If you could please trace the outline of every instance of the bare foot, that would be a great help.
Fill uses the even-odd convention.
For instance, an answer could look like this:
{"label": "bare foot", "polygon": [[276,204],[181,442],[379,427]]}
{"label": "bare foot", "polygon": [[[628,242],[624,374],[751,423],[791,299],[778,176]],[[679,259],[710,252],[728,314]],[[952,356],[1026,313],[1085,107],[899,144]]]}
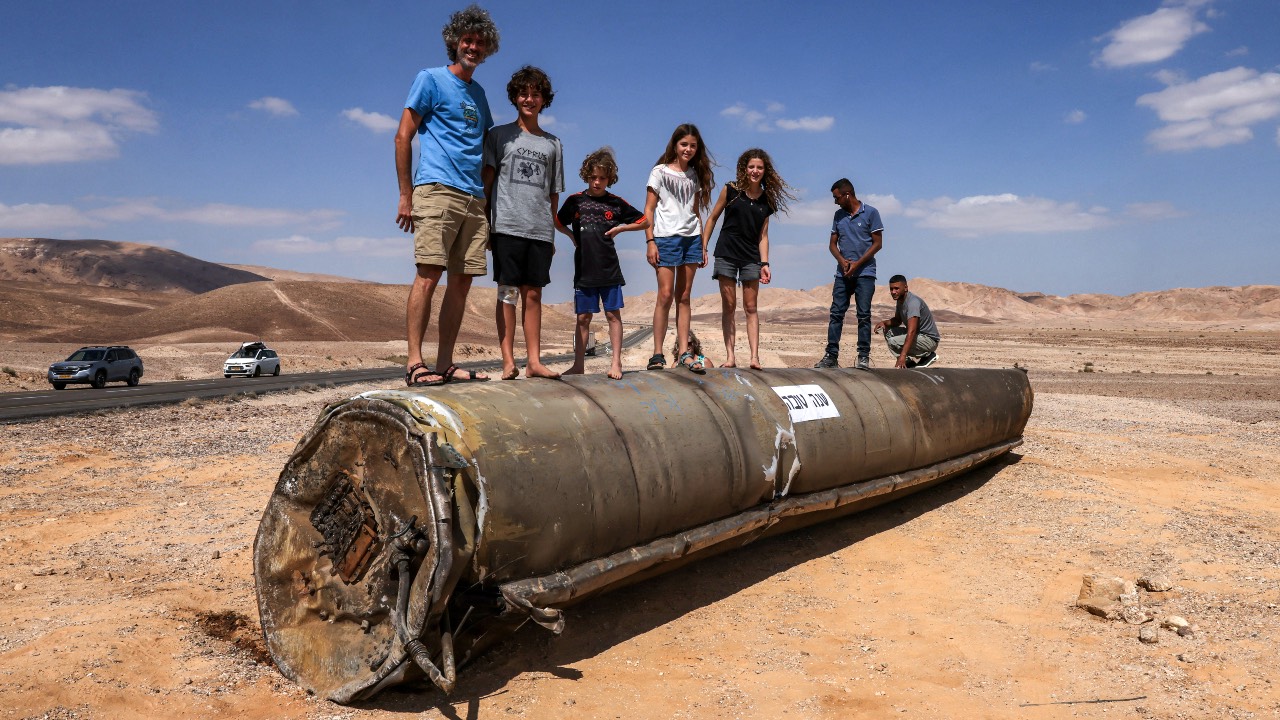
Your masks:
{"label": "bare foot", "polygon": [[623,374],[620,367],[615,368],[611,367],[607,374],[610,379],[618,380],[622,378]]}
{"label": "bare foot", "polygon": [[579,375],[584,374],[584,365],[573,365],[568,369],[563,372],[562,375]]}
{"label": "bare foot", "polygon": [[720,366],[722,368],[736,368],[736,363],[732,361],[728,361]]}
{"label": "bare foot", "polygon": [[513,380],[519,377],[520,373],[520,369],[513,365],[510,369],[504,368],[501,377],[502,380]]}
{"label": "bare foot", "polygon": [[536,365],[530,364],[525,368],[526,376],[532,378],[559,379],[561,375],[551,370],[543,365]]}
{"label": "bare foot", "polygon": [[764,370],[758,358],[752,358],[749,367],[754,370]]}

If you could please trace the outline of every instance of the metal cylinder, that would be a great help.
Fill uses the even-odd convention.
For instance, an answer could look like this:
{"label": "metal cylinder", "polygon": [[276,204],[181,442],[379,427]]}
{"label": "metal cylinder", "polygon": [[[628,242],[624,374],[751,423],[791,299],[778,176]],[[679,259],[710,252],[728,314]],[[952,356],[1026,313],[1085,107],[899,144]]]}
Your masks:
{"label": "metal cylinder", "polygon": [[269,650],[285,676],[339,703],[359,699],[420,672],[448,691],[461,664],[529,619],[559,632],[564,624],[560,609],[582,598],[768,534],[863,509],[961,473],[1016,446],[1032,408],[1032,391],[1020,370],[717,370],[700,376],[678,371],[629,373],[619,382],[600,376],[568,376],[561,382],[469,383],[417,391],[372,391],[327,408],[287,462],[261,521],[254,552],[259,608]]}

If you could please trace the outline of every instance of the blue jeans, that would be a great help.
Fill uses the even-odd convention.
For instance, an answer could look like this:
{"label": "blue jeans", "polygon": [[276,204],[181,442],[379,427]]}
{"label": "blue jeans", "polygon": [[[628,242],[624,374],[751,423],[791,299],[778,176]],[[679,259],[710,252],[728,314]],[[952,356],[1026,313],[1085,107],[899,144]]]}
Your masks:
{"label": "blue jeans", "polygon": [[870,352],[872,331],[871,310],[872,300],[875,288],[875,276],[860,276],[855,278],[839,277],[834,280],[826,352],[826,356],[839,357],[839,347],[843,329],[844,319],[849,307],[851,294],[853,296],[858,324],[857,352],[859,357],[868,356]]}

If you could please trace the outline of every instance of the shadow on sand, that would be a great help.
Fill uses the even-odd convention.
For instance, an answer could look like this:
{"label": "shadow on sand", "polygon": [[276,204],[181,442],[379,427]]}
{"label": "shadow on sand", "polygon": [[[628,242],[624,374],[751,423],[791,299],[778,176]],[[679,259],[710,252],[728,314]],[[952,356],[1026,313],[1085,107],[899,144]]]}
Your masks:
{"label": "shadow on sand", "polygon": [[435,709],[446,718],[476,720],[481,698],[507,693],[506,685],[521,673],[540,672],[567,680],[579,680],[584,673],[569,666],[669,622],[811,560],[827,556],[954,501],[985,485],[1007,464],[1016,463],[1022,456],[1011,452],[992,463],[918,493],[854,515],[764,539],[582,603],[565,610],[566,630],[559,637],[529,622],[510,639],[458,672],[456,691],[447,697],[428,683],[401,685],[355,707],[403,713],[420,713]]}

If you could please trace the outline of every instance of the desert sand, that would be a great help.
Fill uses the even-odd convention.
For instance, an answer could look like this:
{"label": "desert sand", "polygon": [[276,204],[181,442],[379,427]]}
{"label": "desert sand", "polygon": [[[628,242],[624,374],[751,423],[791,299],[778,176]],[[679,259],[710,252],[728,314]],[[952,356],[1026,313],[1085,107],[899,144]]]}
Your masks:
{"label": "desert sand", "polygon": [[[919,717],[930,718],[1273,717],[1280,712],[1280,480],[1275,469],[1280,460],[1280,343],[1274,331],[1178,325],[1138,329],[1109,322],[1058,326],[943,323],[943,365],[1027,368],[1037,396],[1025,443],[1010,459],[891,505],[753,545],[571,608],[561,637],[531,625],[460,673],[459,687],[449,698],[428,687],[396,689],[358,707],[341,707],[305,694],[272,667],[258,629],[250,556],[258,518],[292,446],[327,403],[370,388],[358,386],[44,420],[4,427],[0,500],[0,598],[0,718],[234,717],[257,718],[756,718]],[[1128,579],[1163,573],[1174,588],[1140,595],[1153,627],[1172,614],[1190,622],[1189,636],[1159,628],[1154,645],[1138,641],[1140,626],[1097,617],[1074,605],[1083,577],[1095,573]],[[806,366],[818,358],[824,323],[766,323],[762,354],[766,366]],[[394,343],[286,343],[286,365],[318,369],[401,352]],[[226,349],[218,344],[155,344],[144,355],[157,375],[196,373]],[[696,324],[714,362],[722,358],[717,322]],[[627,369],[641,367],[651,348],[645,344],[624,356]],[[17,356],[37,358],[49,344],[15,344]],[[888,351],[876,345],[872,364],[889,368]],[[591,373],[607,368],[603,357],[589,362]]]}
{"label": "desert sand", "polygon": [[[1132,294],[1059,296],[913,278],[940,321],[942,366],[1026,368],[1037,397],[1023,445],[1004,461],[890,505],[745,547],[571,608],[560,637],[531,625],[462,672],[457,690],[448,698],[429,687],[401,687],[357,707],[340,707],[309,695],[282,677],[269,661],[258,625],[250,556],[259,517],[292,447],[327,404],[373,387],[349,386],[5,424],[0,451],[0,718],[620,718],[1060,718],[1247,718],[1280,716],[1280,449],[1280,287],[1195,288]],[[84,342],[130,342],[147,362],[144,382],[217,377],[222,359],[242,340],[264,338],[281,352],[285,372],[402,364],[404,286],[362,284],[268,268],[220,266],[159,248],[127,243],[0,239],[0,391],[47,390],[43,369]],[[761,293],[765,367],[807,367],[822,353],[829,288]],[[1138,590],[1127,620],[1096,617],[1075,604],[1083,579],[1091,575],[1167,578],[1169,590]],[[494,358],[491,287],[473,289],[457,355],[466,360]],[[717,297],[694,299],[695,326],[713,363],[723,361]],[[572,310],[555,305],[544,318],[544,351],[568,350]],[[623,313],[632,329],[649,320],[654,294],[636,293]],[[653,349],[647,342],[624,353],[624,367],[637,372]],[[894,372],[887,350],[877,343],[871,358],[877,372]],[[1174,615],[1189,623],[1182,635],[1163,626]],[[746,363],[745,330],[739,325],[737,354]],[[588,372],[604,372],[608,357],[588,361]],[[852,329],[845,333],[846,365],[852,360]],[[889,312],[882,287],[874,314]]]}

